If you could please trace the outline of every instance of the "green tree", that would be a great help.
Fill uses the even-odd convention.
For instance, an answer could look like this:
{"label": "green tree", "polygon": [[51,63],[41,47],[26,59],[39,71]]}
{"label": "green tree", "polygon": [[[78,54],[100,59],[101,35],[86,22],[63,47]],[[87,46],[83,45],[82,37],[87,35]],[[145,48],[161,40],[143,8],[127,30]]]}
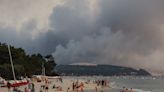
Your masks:
{"label": "green tree", "polygon": [[[11,49],[11,53],[13,61],[15,71],[16,75],[17,78],[21,76],[29,76],[39,74],[41,74],[42,70],[42,63],[44,63],[46,68],[46,74],[51,75],[51,73],[54,73],[54,68],[56,64],[54,59],[51,55],[47,55],[46,58],[42,56],[42,55],[38,53],[39,54],[34,54],[30,55],[26,54],[24,50],[21,48],[16,48],[12,46],[9,48]],[[1,76],[8,79],[12,79],[12,72],[10,62],[9,53],[7,45],[4,43],[0,43],[0,76]]]}

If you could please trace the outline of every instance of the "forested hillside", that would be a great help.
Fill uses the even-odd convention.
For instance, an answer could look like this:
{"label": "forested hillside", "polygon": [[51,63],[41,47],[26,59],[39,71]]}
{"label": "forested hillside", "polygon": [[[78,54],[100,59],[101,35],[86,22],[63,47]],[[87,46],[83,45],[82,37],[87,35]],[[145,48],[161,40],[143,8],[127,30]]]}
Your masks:
{"label": "forested hillside", "polygon": [[[37,74],[41,74],[42,70],[42,66],[43,62],[46,69],[46,74],[49,75],[55,74],[54,69],[54,67],[56,64],[54,61],[53,57],[50,55],[48,55],[44,57],[40,54],[39,53],[30,55],[26,54],[25,50],[24,50],[21,48],[16,48],[12,46],[10,47],[13,61],[16,75],[17,79],[18,78],[21,76],[30,76],[35,74],[35,75]],[[8,79],[12,79],[13,75],[12,76],[12,71],[10,62],[9,53],[8,49],[7,44],[4,44],[0,43],[0,76],[1,76]],[[49,59],[50,58],[52,59]]]}

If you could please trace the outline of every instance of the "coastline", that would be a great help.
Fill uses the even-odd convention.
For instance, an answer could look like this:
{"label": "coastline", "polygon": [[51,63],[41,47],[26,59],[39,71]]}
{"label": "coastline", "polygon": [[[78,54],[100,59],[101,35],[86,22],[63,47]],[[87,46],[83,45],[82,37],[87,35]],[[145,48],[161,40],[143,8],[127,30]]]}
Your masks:
{"label": "coastline", "polygon": [[[97,88],[97,92],[102,92],[100,91],[106,92],[110,91],[111,92],[118,92],[118,89],[113,88],[109,87],[105,87],[97,86],[95,83],[94,84],[92,79],[89,83],[85,82],[87,81],[87,78],[85,79],[77,77],[62,77],[62,82],[56,79],[48,79],[49,83],[48,84],[48,92],[55,92],[53,91],[58,92],[75,92],[77,91],[73,91],[72,88],[72,83],[76,81],[80,82],[79,83],[83,82],[84,84],[84,92],[96,92],[96,86]],[[40,82],[32,81],[30,82],[34,84],[35,92],[40,92],[40,89],[42,85],[45,85],[45,82]],[[18,87],[18,89],[24,92],[24,89],[28,87],[28,85],[24,86]],[[4,87],[0,88],[0,92],[8,92],[8,89],[6,88],[2,88]],[[58,90],[53,88],[54,84],[56,87],[61,87],[62,89],[63,90]],[[82,92],[80,91],[79,91],[77,92]],[[12,87],[11,90],[13,89]],[[69,91],[68,89],[69,87]]]}

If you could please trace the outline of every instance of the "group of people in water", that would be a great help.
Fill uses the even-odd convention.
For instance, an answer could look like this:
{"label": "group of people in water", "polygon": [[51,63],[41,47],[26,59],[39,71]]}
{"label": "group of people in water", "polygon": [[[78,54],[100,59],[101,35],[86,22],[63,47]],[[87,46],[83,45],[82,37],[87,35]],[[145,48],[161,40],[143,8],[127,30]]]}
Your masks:
{"label": "group of people in water", "polygon": [[127,89],[129,88],[124,87],[123,88],[120,92],[136,92],[132,89],[134,88]]}
{"label": "group of people in water", "polygon": [[106,80],[97,80],[94,82],[98,85],[97,86],[107,87],[108,86],[109,88],[109,85],[106,85],[110,83]]}
{"label": "group of people in water", "polygon": [[[109,81],[105,80],[95,80],[97,81],[93,81],[95,82],[97,86],[95,88],[96,92],[98,92],[98,86],[101,86],[101,88],[107,87],[111,87],[109,85]],[[103,92],[103,90],[100,91]]]}

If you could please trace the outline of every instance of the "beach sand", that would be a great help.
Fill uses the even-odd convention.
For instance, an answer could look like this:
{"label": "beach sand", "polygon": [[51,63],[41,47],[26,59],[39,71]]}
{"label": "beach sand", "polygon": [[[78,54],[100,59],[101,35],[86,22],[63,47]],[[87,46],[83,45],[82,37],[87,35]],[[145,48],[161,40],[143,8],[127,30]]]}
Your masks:
{"label": "beach sand", "polygon": [[[83,82],[84,84],[84,92],[96,92],[96,86],[97,88],[97,92],[120,92],[120,90],[114,88],[108,87],[103,87],[103,88],[100,86],[98,86],[92,82],[88,83],[86,83],[87,79],[86,77],[86,79],[82,79],[78,77],[62,77],[62,81],[64,82],[62,82],[56,79],[49,79],[49,83],[50,82],[48,85],[49,89],[48,88],[48,92],[75,92],[77,91],[72,91],[72,83],[78,81],[78,83],[79,83]],[[45,85],[45,82],[41,82],[31,81],[31,83],[34,83],[35,87],[35,92],[40,92],[41,85]],[[20,91],[24,92],[25,87],[29,87],[27,85],[26,86],[22,86],[17,89],[22,90]],[[62,91],[57,91],[56,87],[54,90],[53,85],[56,85],[54,86],[59,87],[59,85],[62,89]],[[8,89],[6,88],[0,88],[0,92],[8,92]],[[69,87],[69,91],[68,89]],[[43,92],[45,92],[44,90]],[[78,92],[80,92],[79,90]]]}

